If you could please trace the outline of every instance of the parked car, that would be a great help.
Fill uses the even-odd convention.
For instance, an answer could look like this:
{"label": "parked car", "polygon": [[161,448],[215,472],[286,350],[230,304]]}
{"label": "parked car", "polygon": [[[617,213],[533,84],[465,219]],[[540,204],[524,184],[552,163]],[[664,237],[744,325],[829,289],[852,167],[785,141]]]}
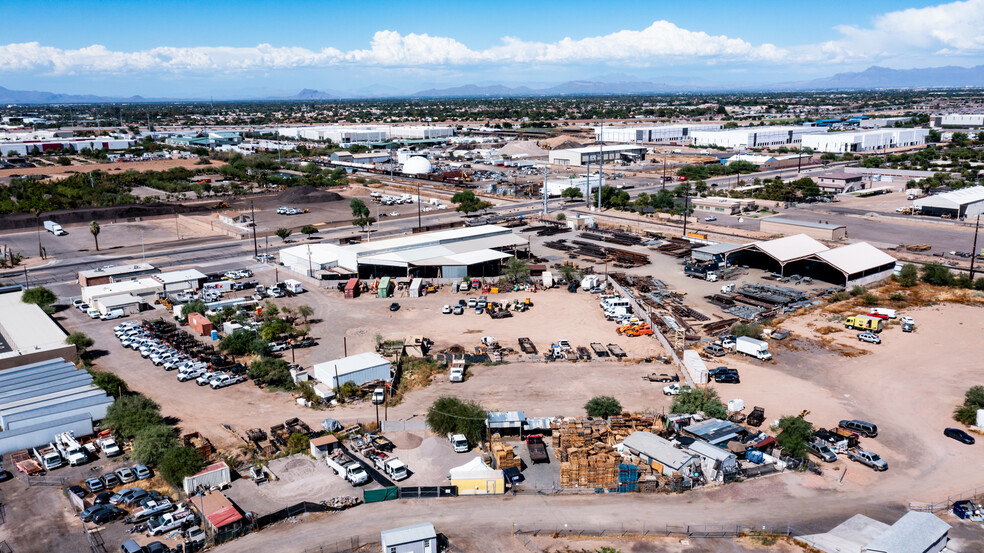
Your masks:
{"label": "parked car", "polygon": [[112,488],[121,484],[118,476],[114,472],[110,472],[105,474],[100,477],[103,482],[107,488]]}
{"label": "parked car", "polygon": [[125,511],[115,507],[108,507],[92,515],[91,521],[97,524],[105,524],[117,519],[124,515]]}
{"label": "parked car", "polygon": [[703,349],[704,353],[716,357],[718,357],[726,355],[726,350],[721,346],[717,344],[710,344]]}
{"label": "parked car", "polygon": [[123,489],[113,494],[109,501],[110,504],[114,505],[121,504],[125,504],[128,499],[140,494],[147,495],[141,487],[132,487]]}
{"label": "parked car", "polygon": [[464,310],[462,306],[458,305],[454,307],[453,312],[454,315],[463,315]]}
{"label": "parked car", "polygon": [[133,472],[129,467],[123,467],[116,470],[115,472],[120,479],[122,483],[129,483],[134,481],[137,479],[135,474]]}
{"label": "parked car", "polygon": [[716,383],[732,383],[736,384],[740,383],[740,376],[736,373],[729,372],[716,375],[714,379]]}
{"label": "parked car", "polygon": [[213,379],[223,376],[227,376],[227,373],[219,371],[220,372],[205,373],[200,376],[196,379],[196,384],[200,386],[204,386],[209,384]]}
{"label": "parked car", "polygon": [[965,444],[972,445],[975,443],[975,439],[966,432],[960,429],[956,428],[947,428],[943,431],[945,436],[956,440],[961,442]]}
{"label": "parked car", "polygon": [[73,300],[72,305],[77,308],[81,307],[80,306],[85,304],[85,302],[81,299],[77,299]]}
{"label": "parked car", "polygon": [[94,498],[94,504],[98,505],[102,505],[109,504],[110,499],[114,494],[111,492],[101,492]]}
{"label": "parked car", "polygon": [[299,340],[290,342],[293,348],[303,348],[312,347],[318,344],[315,339],[310,337],[306,337]]}
{"label": "parked car", "polygon": [[86,312],[87,315],[92,319],[98,319],[101,317],[102,313],[97,309],[93,308],[89,308]]}
{"label": "parked car", "polygon": [[839,427],[856,433],[864,437],[871,438],[877,437],[878,432],[877,425],[864,421],[854,419],[856,420],[841,420],[838,425]]}
{"label": "parked car", "polygon": [[84,522],[88,522],[92,520],[94,515],[101,511],[108,509],[113,507],[106,505],[94,505],[85,509],[79,513],[78,517]]}
{"label": "parked car", "polygon": [[105,489],[105,484],[98,478],[89,478],[85,480],[84,484],[90,493],[94,493],[99,492]]}
{"label": "parked car", "polygon": [[451,314],[452,312],[452,307],[449,305],[444,305],[442,309],[442,314]]}
{"label": "parked car", "polygon": [[213,389],[217,389],[235,384],[243,381],[243,377],[225,374],[212,379],[209,383],[209,386]]}
{"label": "parked car", "polygon": [[737,369],[731,368],[724,366],[720,366],[715,368],[708,371],[708,375],[713,378],[720,374],[726,374],[731,373],[738,374]]}
{"label": "parked car", "polygon": [[881,340],[878,335],[870,332],[862,332],[858,333],[857,337],[859,341],[872,343],[875,344],[880,344]]}
{"label": "parked car", "polygon": [[133,467],[133,471],[136,476],[137,480],[143,480],[151,477],[152,475],[151,471],[144,465],[136,465]]}
{"label": "parked car", "polygon": [[678,384],[672,384],[663,388],[663,393],[668,396],[673,395],[679,395],[684,392],[691,392],[691,386],[681,386]]}
{"label": "parked car", "polygon": [[270,352],[277,352],[284,351],[288,349],[288,344],[285,342],[274,342],[270,344],[269,349]]}
{"label": "parked car", "polygon": [[68,488],[69,492],[75,495],[80,498],[84,498],[88,492],[82,487],[78,485],[73,485]]}
{"label": "parked car", "polygon": [[807,443],[807,448],[809,452],[826,462],[833,462],[837,460],[837,455],[829,446],[829,445],[821,441],[812,441]]}
{"label": "parked car", "polygon": [[400,304],[396,302],[394,302],[390,304],[389,309],[391,311],[398,311],[400,308]]}
{"label": "parked car", "polygon": [[704,218],[705,223],[706,222],[710,222],[717,221],[717,218],[714,216],[708,216]]}

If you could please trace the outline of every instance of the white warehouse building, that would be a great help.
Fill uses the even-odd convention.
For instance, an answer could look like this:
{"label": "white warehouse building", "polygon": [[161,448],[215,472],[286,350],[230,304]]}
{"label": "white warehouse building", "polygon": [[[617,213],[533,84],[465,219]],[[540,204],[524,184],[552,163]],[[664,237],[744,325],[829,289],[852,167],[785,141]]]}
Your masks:
{"label": "white warehouse building", "polygon": [[834,153],[859,152],[872,152],[903,147],[919,146],[925,144],[929,130],[920,128],[900,128],[853,132],[825,132],[803,136],[802,146],[812,148],[815,152]]}
{"label": "white warehouse building", "polygon": [[546,185],[547,195],[551,197],[560,196],[564,190],[572,187],[580,190],[583,198],[587,197],[590,183],[590,190],[596,192],[599,186],[599,180],[602,187],[606,181],[598,175],[595,175],[587,177],[583,176],[572,178],[550,179],[546,180]]}
{"label": "white warehouse building", "polygon": [[681,125],[647,126],[603,127],[595,127],[594,131],[596,140],[607,142],[624,143],[663,143],[684,144],[690,142],[691,132],[696,130],[705,131],[722,130],[723,124],[683,124]]}
{"label": "white warehouse building", "polygon": [[346,144],[380,142],[385,142],[394,139],[419,140],[436,140],[448,138],[454,135],[454,128],[449,126],[432,126],[414,125],[410,126],[364,125],[356,126],[344,125],[324,125],[320,126],[291,127],[277,129],[278,134],[292,138],[314,140],[329,140],[338,144]]}
{"label": "white warehouse building", "polygon": [[605,164],[611,164],[621,161],[634,161],[643,160],[648,150],[643,146],[619,145],[609,145],[603,147],[599,145],[581,148],[553,150],[549,151],[549,163],[565,166],[575,166],[596,165],[602,157]]}
{"label": "white warehouse building", "polygon": [[950,126],[955,127],[979,127],[984,126],[984,114],[946,114],[932,117],[933,126],[938,127]]}
{"label": "white warehouse building", "polygon": [[721,130],[695,130],[691,132],[693,144],[697,146],[716,146],[733,149],[763,148],[789,146],[799,146],[804,135],[827,132],[825,128],[798,126],[760,126]]}

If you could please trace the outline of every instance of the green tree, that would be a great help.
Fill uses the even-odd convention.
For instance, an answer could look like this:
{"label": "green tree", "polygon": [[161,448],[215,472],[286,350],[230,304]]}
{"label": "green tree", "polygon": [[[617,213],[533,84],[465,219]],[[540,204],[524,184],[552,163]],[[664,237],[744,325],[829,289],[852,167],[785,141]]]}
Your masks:
{"label": "green tree", "polygon": [[583,193],[580,188],[576,187],[570,187],[563,190],[561,195],[563,198],[572,199],[583,198]]}
{"label": "green tree", "polygon": [[951,139],[951,145],[958,147],[965,147],[969,141],[968,134],[963,132],[954,132]]}
{"label": "green tree", "polygon": [[813,427],[811,423],[803,418],[798,416],[787,416],[780,419],[778,427],[780,432],[776,439],[780,446],[787,455],[798,458],[806,456],[807,451],[806,446],[813,433]]}
{"label": "green tree", "polygon": [[57,301],[57,296],[50,290],[44,287],[38,286],[39,287],[30,288],[24,291],[22,295],[22,302],[27,303],[36,304],[47,313],[53,313],[52,305]]}
{"label": "green tree", "polygon": [[297,311],[298,315],[302,318],[305,324],[307,324],[309,318],[313,315],[315,310],[311,306],[304,304],[297,306]]}
{"label": "green tree", "polygon": [[349,204],[353,217],[359,218],[362,217],[367,217],[370,215],[370,211],[368,207],[362,199],[356,198],[352,198]]}
{"label": "green tree", "polygon": [[246,329],[239,329],[222,339],[219,344],[219,350],[234,356],[243,356],[251,353],[259,355],[265,354],[269,349],[269,343],[261,337],[254,331]]}
{"label": "green tree", "polygon": [[686,413],[691,414],[699,412],[703,412],[707,417],[722,418],[726,418],[727,414],[727,409],[720,399],[717,391],[709,387],[702,389],[692,389],[688,391],[684,391],[675,397],[671,405],[671,413]]}
{"label": "green tree", "polygon": [[703,180],[697,180],[694,185],[694,191],[698,194],[703,194],[707,193],[708,189],[707,183]]}
{"label": "green tree", "polygon": [[596,396],[589,400],[584,406],[588,416],[604,418],[620,414],[622,411],[622,407],[619,401],[613,397],[609,396]]}
{"label": "green tree", "polygon": [[62,166],[67,166],[71,165],[71,161],[68,157],[64,156],[59,156],[56,160],[57,163]]}
{"label": "green tree", "polygon": [[259,328],[259,336],[265,340],[270,341],[277,340],[285,335],[289,335],[293,333],[294,327],[287,321],[279,318],[263,322]]}
{"label": "green tree", "polygon": [[185,477],[195,474],[203,468],[204,462],[200,454],[195,448],[189,447],[174,447],[167,450],[160,458],[157,465],[158,470],[167,481],[174,486],[180,486]]}
{"label": "green tree", "polygon": [[503,279],[507,282],[514,284],[524,283],[528,280],[530,272],[530,267],[529,263],[516,257],[511,257],[505,264],[502,271]]}
{"label": "green tree", "polygon": [[953,416],[955,420],[966,425],[976,425],[977,409],[984,409],[984,386],[976,385],[968,389],[965,394],[964,402],[954,410]]}
{"label": "green tree", "polygon": [[557,221],[565,221],[566,219],[566,215],[563,213],[557,213],[555,218],[556,218]]}
{"label": "green tree", "polygon": [[443,396],[436,399],[429,409],[426,418],[427,424],[431,429],[439,434],[454,433],[462,433],[471,443],[477,443],[481,441],[485,430],[485,422],[487,418],[487,411],[474,401],[464,400],[451,396]]}
{"label": "green tree", "polygon": [[306,225],[301,228],[300,232],[306,236],[309,237],[314,234],[318,233],[318,229],[311,225]]}
{"label": "green tree", "polygon": [[101,389],[114,398],[118,399],[129,392],[126,382],[122,379],[113,373],[98,371],[89,371],[93,378],[92,384]]}
{"label": "green tree", "polygon": [[65,342],[76,347],[76,350],[79,357],[83,357],[89,347],[93,346],[95,342],[91,337],[82,332],[73,332],[66,337]]}
{"label": "green tree", "polygon": [[926,143],[938,143],[942,141],[942,136],[940,132],[934,129],[929,129],[926,139]]}
{"label": "green tree", "polygon": [[125,439],[131,439],[143,428],[164,423],[160,414],[159,405],[147,397],[140,394],[134,394],[121,397],[110,405],[103,420],[103,427],[112,428],[117,435]]}
{"label": "green tree", "polygon": [[101,229],[99,223],[96,221],[90,221],[90,233],[93,235],[95,243],[96,251],[99,251],[98,238],[99,233],[100,235]]}
{"label": "green tree", "polygon": [[305,435],[298,433],[292,433],[288,439],[287,444],[287,449],[289,454],[295,454],[310,451],[310,439]]}
{"label": "green tree", "polygon": [[292,230],[288,228],[278,228],[274,233],[279,237],[286,243],[288,237],[292,235]]}
{"label": "green tree", "polygon": [[947,267],[939,263],[930,263],[923,266],[921,270],[921,277],[922,281],[932,285],[941,286],[952,286],[954,282],[954,276]]}
{"label": "green tree", "polygon": [[144,427],[135,433],[133,448],[133,457],[141,463],[156,465],[168,450],[178,446],[176,433],[174,428],[165,424],[158,424]]}
{"label": "green tree", "polygon": [[754,323],[740,323],[732,327],[732,333],[736,336],[744,336],[757,339],[761,339],[763,329],[762,325]]}
{"label": "green tree", "polygon": [[270,358],[262,358],[252,362],[247,373],[250,378],[254,379],[258,379],[264,384],[271,387],[289,390],[294,388],[293,380],[290,374],[289,364],[284,359]]}
{"label": "green tree", "polygon": [[910,263],[903,265],[896,279],[902,287],[911,287],[916,285],[918,281],[918,269],[916,265]]}
{"label": "green tree", "polygon": [[205,315],[208,309],[204,301],[200,300],[192,300],[182,305],[182,316],[185,320],[192,313],[198,313]]}
{"label": "green tree", "polygon": [[475,195],[471,190],[454,193],[451,199],[452,203],[457,204],[456,211],[467,214],[484,210],[493,207],[493,203],[482,200]]}

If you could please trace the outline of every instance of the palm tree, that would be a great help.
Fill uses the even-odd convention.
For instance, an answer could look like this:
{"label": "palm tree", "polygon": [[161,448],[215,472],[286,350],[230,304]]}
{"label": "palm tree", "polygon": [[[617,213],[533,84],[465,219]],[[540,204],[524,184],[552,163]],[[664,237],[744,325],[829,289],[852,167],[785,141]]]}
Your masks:
{"label": "palm tree", "polygon": [[99,251],[98,236],[101,230],[99,223],[96,221],[92,221],[90,224],[90,232],[94,237],[95,242],[96,250]]}

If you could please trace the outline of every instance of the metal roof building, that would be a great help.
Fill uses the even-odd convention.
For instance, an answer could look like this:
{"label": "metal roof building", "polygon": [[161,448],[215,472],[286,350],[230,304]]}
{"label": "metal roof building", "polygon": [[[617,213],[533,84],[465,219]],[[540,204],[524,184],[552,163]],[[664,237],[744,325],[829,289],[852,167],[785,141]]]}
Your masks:
{"label": "metal roof building", "polygon": [[643,146],[619,145],[601,145],[579,148],[551,150],[549,154],[549,163],[565,166],[584,166],[589,164],[596,165],[603,159],[604,163],[609,164],[624,160],[633,161],[644,159],[648,149]]}
{"label": "metal roof building", "polygon": [[499,263],[513,254],[504,252],[528,248],[529,241],[513,233],[511,229],[493,225],[480,225],[404,236],[348,245],[318,244],[294,246],[279,251],[280,262],[298,272],[325,271],[345,275],[357,274],[364,277],[377,276],[409,276],[459,278],[469,275],[497,275]]}
{"label": "metal roof building", "polygon": [[436,553],[438,549],[435,527],[430,523],[422,523],[380,532],[380,540],[383,553]]}
{"label": "metal roof building", "polygon": [[148,303],[152,303],[164,289],[164,285],[154,277],[142,277],[135,280],[129,280],[91,286],[86,286],[81,289],[81,299],[91,305],[101,298],[128,294],[139,298]]}
{"label": "metal roof building", "polygon": [[918,199],[912,204],[924,214],[931,215],[947,215],[953,218],[975,217],[984,212],[984,186],[974,186]]}
{"label": "metal roof building", "polygon": [[100,267],[95,269],[80,271],[78,275],[79,285],[84,287],[120,281],[133,280],[142,276],[148,276],[158,271],[153,265],[146,263],[137,263],[135,264]]}
{"label": "metal roof building", "polygon": [[714,418],[710,418],[704,421],[684,427],[683,431],[688,434],[701,439],[712,445],[716,445],[723,444],[748,432],[745,428],[737,424],[727,421]]}
{"label": "metal roof building", "polygon": [[863,552],[868,553],[935,553],[943,550],[946,546],[948,538],[948,532],[951,526],[931,513],[913,511],[906,514],[864,547]]}
{"label": "metal roof building", "polygon": [[354,355],[330,361],[314,364],[313,369],[315,378],[335,388],[347,382],[352,382],[358,385],[377,380],[390,381],[392,377],[391,365],[390,361],[374,352],[365,352]]}
{"label": "metal roof building", "polygon": [[896,261],[894,257],[864,242],[847,245],[832,249],[803,233],[774,240],[753,242],[723,254],[727,264],[740,263],[774,271],[784,276],[797,274],[838,284],[843,282],[845,286],[862,285],[883,280],[893,273]]}
{"label": "metal roof building", "polygon": [[818,240],[843,240],[847,235],[847,229],[845,225],[831,224],[809,221],[803,221],[779,217],[772,217],[761,220],[760,231],[764,232],[784,234],[793,233],[800,235],[805,235]]}
{"label": "metal roof building", "polygon": [[616,449],[624,456],[638,456],[646,463],[650,465],[661,474],[668,476],[678,472],[687,476],[687,471],[698,465],[700,461],[696,455],[678,447],[672,442],[650,432],[638,431],[626,437],[621,444],[615,445]]}
{"label": "metal roof building", "polygon": [[164,292],[175,292],[187,290],[197,290],[206,277],[203,273],[195,269],[184,269],[159,273],[151,278],[164,285]]}
{"label": "metal roof building", "polygon": [[44,360],[60,357],[74,361],[77,357],[76,347],[65,343],[67,334],[54,320],[37,305],[22,302],[23,292],[21,287],[9,287],[0,294],[0,371]]}

